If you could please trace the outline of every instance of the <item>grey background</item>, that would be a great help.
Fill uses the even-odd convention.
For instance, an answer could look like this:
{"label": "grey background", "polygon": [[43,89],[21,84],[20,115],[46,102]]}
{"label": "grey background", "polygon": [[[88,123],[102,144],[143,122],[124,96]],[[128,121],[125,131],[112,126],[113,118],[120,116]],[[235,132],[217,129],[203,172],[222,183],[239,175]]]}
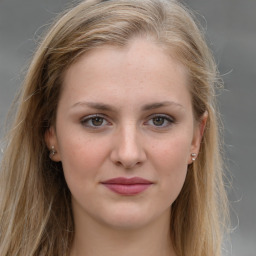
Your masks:
{"label": "grey background", "polygon": [[[187,5],[198,13],[198,17],[206,31],[206,37],[217,61],[220,72],[225,83],[225,89],[220,96],[220,106],[225,127],[226,161],[233,179],[233,189],[228,190],[232,208],[232,223],[234,229],[231,236],[231,243],[227,243],[227,255],[240,256],[256,256],[256,170],[255,166],[256,152],[256,64],[256,0],[186,0]],[[2,127],[12,100],[24,76],[24,72],[33,54],[38,38],[44,29],[45,25],[51,23],[52,19],[72,1],[62,0],[0,0],[0,126]]]}

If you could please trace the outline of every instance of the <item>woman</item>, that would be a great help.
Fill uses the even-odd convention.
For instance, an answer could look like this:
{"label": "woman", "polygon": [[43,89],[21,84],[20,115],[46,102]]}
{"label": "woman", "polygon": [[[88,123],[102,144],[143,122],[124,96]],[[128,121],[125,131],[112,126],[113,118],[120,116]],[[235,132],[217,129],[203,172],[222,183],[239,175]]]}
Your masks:
{"label": "woman", "polygon": [[176,1],[152,0],[117,0],[107,1],[91,0],[84,1],[63,15],[54,25],[45,37],[35,55],[28,72],[18,99],[18,108],[13,125],[8,136],[1,167],[0,255],[67,255],[71,256],[90,255],[122,255],[215,256],[220,255],[222,234],[227,214],[226,196],[223,184],[214,88],[217,83],[216,66],[201,34],[189,11]]}

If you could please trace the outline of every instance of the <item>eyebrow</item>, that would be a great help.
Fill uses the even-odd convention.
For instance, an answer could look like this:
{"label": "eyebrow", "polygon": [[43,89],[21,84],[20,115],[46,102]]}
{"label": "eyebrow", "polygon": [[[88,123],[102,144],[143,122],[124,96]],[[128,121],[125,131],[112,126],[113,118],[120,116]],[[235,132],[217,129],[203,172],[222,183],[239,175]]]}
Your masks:
{"label": "eyebrow", "polygon": [[162,102],[159,102],[148,104],[142,107],[142,110],[145,111],[159,108],[169,106],[173,106],[181,108],[185,108],[182,105],[176,102],[172,101],[166,101]]}
{"label": "eyebrow", "polygon": [[[95,109],[103,111],[106,111],[117,112],[117,108],[113,106],[103,103],[97,102],[93,102],[81,101],[83,102],[78,102],[73,105],[72,104],[72,108],[79,106],[86,106]],[[146,111],[161,108],[161,107],[172,106],[181,108],[185,108],[182,105],[176,102],[172,101],[165,101],[161,102],[158,102],[147,104],[141,107],[142,111]]]}
{"label": "eyebrow", "polygon": [[105,111],[112,111],[112,112],[116,111],[116,108],[110,105],[102,103],[96,102],[90,102],[84,101],[82,102],[78,102],[73,105],[72,104],[72,108],[79,106],[85,106],[95,109]]}

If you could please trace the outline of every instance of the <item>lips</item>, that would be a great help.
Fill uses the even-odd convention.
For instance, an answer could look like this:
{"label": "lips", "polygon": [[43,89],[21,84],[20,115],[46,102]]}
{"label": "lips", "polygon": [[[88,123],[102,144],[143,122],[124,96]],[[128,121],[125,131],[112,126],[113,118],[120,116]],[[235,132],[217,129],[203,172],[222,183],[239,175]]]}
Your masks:
{"label": "lips", "polygon": [[154,183],[150,181],[139,177],[127,178],[122,177],[118,177],[118,178],[111,179],[101,182],[101,184],[102,184],[112,191],[118,194],[125,195],[135,195],[141,193],[151,186]]}

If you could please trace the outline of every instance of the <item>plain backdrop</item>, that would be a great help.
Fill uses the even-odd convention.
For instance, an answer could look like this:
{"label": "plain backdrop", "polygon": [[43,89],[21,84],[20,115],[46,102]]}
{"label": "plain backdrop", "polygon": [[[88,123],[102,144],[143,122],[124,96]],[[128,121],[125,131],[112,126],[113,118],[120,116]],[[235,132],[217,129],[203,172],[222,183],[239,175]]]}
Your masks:
{"label": "plain backdrop", "polygon": [[[185,0],[184,3],[195,11],[205,30],[208,43],[214,54],[221,74],[225,84],[225,89],[219,97],[222,116],[224,124],[225,154],[226,162],[233,180],[233,189],[228,189],[232,210],[232,219],[233,231],[231,235],[231,242],[227,243],[225,255],[242,256],[256,256],[256,169],[255,165],[256,155],[256,26],[256,0]],[[35,49],[37,41],[44,30],[57,14],[73,2],[72,1],[62,0],[0,0],[0,126],[2,127],[12,100],[24,77],[24,73]],[[1,128],[0,136],[4,135]]]}

